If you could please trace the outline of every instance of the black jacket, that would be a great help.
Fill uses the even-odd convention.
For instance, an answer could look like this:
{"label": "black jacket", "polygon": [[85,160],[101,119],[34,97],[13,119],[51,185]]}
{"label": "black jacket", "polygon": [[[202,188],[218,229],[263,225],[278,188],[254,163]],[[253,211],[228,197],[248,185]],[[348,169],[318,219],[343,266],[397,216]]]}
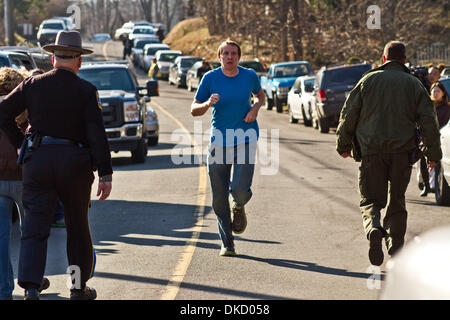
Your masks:
{"label": "black jacket", "polygon": [[17,115],[27,109],[31,128],[42,135],[68,139],[81,143],[89,149],[92,156],[94,166],[98,168],[99,177],[112,174],[112,169],[110,151],[103,123],[101,108],[98,101],[98,94],[96,88],[90,83],[80,78],[72,72],[66,69],[58,68],[41,75],[27,78],[0,103],[0,127],[16,147],[20,147],[23,137],[14,120]]}

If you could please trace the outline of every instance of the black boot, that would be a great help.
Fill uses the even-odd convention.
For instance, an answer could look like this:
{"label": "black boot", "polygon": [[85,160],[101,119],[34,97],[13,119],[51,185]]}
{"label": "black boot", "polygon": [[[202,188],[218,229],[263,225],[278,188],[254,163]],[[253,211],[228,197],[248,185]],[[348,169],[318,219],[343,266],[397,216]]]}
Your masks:
{"label": "black boot", "polygon": [[90,288],[86,286],[84,289],[71,289],[70,292],[70,300],[95,300],[97,296],[96,290],[92,288]]}
{"label": "black boot", "polygon": [[38,289],[34,288],[30,288],[25,290],[24,299],[25,300],[40,300],[39,297],[39,293]]}

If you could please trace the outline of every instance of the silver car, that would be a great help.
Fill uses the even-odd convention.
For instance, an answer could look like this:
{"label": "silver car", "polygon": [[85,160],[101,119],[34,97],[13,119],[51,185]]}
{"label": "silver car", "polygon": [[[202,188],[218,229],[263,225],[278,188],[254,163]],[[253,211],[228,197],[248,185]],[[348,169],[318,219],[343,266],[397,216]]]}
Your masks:
{"label": "silver car", "polygon": [[159,136],[159,125],[157,113],[148,104],[147,107],[146,121],[147,127],[147,138],[148,146],[154,146],[158,144]]}
{"label": "silver car", "polygon": [[140,66],[147,72],[149,69],[151,65],[157,51],[162,50],[170,50],[170,47],[166,44],[147,44],[144,46],[143,53],[143,58],[142,63]]}

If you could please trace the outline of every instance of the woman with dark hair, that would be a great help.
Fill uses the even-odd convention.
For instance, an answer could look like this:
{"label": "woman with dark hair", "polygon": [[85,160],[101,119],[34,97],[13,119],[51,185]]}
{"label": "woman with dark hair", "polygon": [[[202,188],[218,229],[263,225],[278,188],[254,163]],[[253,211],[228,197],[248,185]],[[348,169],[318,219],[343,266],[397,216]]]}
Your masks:
{"label": "woman with dark hair", "polygon": [[441,128],[447,124],[450,118],[450,114],[449,95],[445,87],[442,83],[438,81],[431,86],[431,99],[435,106],[439,124],[439,128]]}
{"label": "woman with dark hair", "polygon": [[[449,95],[445,87],[440,81],[433,83],[430,89],[431,93],[431,99],[433,102],[436,109],[436,112],[440,129],[445,126],[448,122],[450,118],[450,114]],[[426,164],[425,159],[421,159],[420,164],[420,171],[422,176],[423,182],[423,189],[419,196],[425,197],[432,190],[430,186],[434,185],[434,173],[432,170],[429,174]]]}

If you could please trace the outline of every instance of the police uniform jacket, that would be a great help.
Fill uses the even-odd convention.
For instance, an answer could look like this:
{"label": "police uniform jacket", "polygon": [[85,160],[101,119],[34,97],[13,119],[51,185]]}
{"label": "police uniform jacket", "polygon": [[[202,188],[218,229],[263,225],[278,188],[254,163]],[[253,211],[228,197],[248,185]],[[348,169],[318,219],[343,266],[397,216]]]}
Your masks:
{"label": "police uniform jacket", "polygon": [[62,68],[57,68],[41,75],[28,78],[12,91],[0,104],[0,126],[15,146],[19,148],[24,137],[13,119],[27,108],[29,121],[32,129],[45,136],[68,139],[82,144],[90,150],[93,164],[98,170],[99,177],[112,174],[112,169],[110,151],[103,123],[101,108],[98,101],[98,94],[95,86],[79,77],[70,70]]}
{"label": "police uniform jacket", "polygon": [[408,152],[416,148],[416,135],[415,130],[418,125],[424,138],[426,149],[424,153],[429,161],[439,161],[442,157],[442,152],[440,146],[440,135],[435,108],[425,88],[417,78],[410,74],[409,70],[399,61],[388,61],[380,67],[367,72],[349,94],[340,115],[340,119],[337,131],[337,150],[339,154],[352,151],[353,139],[355,135],[360,146],[362,156],[378,154],[390,154]]}

